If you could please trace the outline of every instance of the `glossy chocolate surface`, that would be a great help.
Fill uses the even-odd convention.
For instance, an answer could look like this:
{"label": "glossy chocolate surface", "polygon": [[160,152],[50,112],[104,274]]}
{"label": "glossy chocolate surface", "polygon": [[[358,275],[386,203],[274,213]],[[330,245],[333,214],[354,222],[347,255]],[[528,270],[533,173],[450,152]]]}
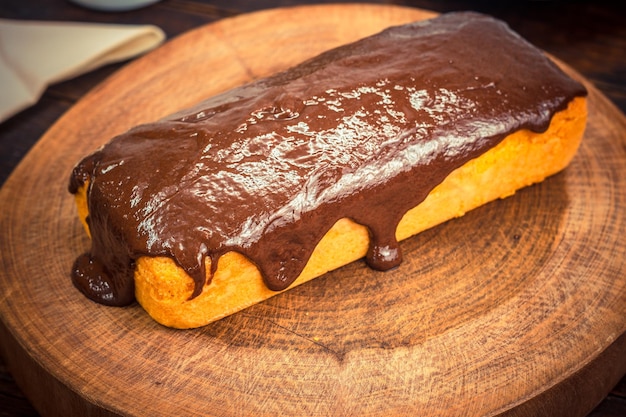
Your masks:
{"label": "glossy chocolate surface", "polygon": [[476,13],[452,13],[427,21],[392,28],[358,42],[332,50],[287,71],[226,92],[158,122],[139,126],[116,138],[77,165],[70,180],[70,192],[75,192],[88,180],[89,224],[92,236],[92,251],[79,257],[71,273],[76,286],[91,299],[109,305],[126,305],[134,300],[133,276],[134,260],[143,255],[172,257],[195,281],[194,297],[199,294],[208,277],[203,264],[208,255],[214,268],[220,256],[229,251],[241,252],[258,266],[270,290],[284,290],[298,277],[319,240],[340,218],[349,218],[368,227],[371,238],[367,261],[370,266],[384,271],[400,264],[402,256],[394,231],[407,210],[418,205],[450,172],[496,145],[509,134],[520,129],[545,131],[554,113],[565,108],[570,99],[586,94],[584,87],[563,74],[551,61],[500,22]]}

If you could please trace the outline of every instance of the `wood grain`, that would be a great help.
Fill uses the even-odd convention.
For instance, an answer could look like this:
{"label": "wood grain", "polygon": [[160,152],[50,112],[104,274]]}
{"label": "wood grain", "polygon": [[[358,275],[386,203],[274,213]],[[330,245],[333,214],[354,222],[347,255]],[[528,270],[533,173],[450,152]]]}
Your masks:
{"label": "wood grain", "polygon": [[74,258],[89,247],[66,187],[72,165],[88,152],[137,123],[153,120],[231,87],[281,70],[323,50],[371,34],[387,26],[432,16],[426,11],[374,5],[332,5],[271,10],[224,20],[183,35],[119,71],[76,104],[43,137],[0,190],[0,307],[2,348],[17,382],[43,416],[178,415],[368,415],[490,416],[500,414],[517,415],[516,410],[542,410],[556,388],[570,386],[574,397],[578,375],[602,366],[602,356],[611,353],[614,380],[601,382],[572,408],[551,409],[550,415],[581,416],[589,412],[626,371],[623,336],[626,330],[626,245],[620,235],[626,228],[626,118],[589,83],[590,121],[581,149],[570,167],[559,175],[403,242],[404,264],[393,272],[374,272],[360,261],[204,328],[190,331],[169,330],[153,322],[140,307],[108,308],[89,302],[72,287],[68,273]]}

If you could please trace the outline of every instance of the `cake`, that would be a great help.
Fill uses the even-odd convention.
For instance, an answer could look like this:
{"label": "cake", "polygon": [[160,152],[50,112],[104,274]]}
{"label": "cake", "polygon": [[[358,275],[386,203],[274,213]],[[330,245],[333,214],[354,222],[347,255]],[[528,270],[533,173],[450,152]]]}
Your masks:
{"label": "cake", "polygon": [[565,74],[552,60],[495,18],[472,12],[458,12],[385,30],[380,33],[324,53],[286,71],[227,91],[165,118],[130,129],[80,161],[71,174],[69,189],[75,196],[80,217],[91,239],[91,249],[76,260],[71,272],[74,285],[89,298],[104,305],[123,306],[137,301],[157,322],[170,327],[187,328],[203,326],[363,257],[371,268],[383,271],[397,267],[402,260],[400,241],[486,203],[510,195],[566,168],[578,149],[586,124],[586,91],[583,85]]}

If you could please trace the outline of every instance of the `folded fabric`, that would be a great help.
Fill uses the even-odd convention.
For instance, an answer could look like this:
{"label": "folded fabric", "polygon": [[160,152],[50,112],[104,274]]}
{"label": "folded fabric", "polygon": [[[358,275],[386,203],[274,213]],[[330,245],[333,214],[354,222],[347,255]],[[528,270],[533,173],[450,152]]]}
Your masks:
{"label": "folded fabric", "polygon": [[136,56],[156,47],[165,40],[165,35],[160,28],[150,25],[124,25],[69,22],[27,21],[0,19],[0,122],[37,102],[48,86],[90,71],[106,64],[122,61]]}

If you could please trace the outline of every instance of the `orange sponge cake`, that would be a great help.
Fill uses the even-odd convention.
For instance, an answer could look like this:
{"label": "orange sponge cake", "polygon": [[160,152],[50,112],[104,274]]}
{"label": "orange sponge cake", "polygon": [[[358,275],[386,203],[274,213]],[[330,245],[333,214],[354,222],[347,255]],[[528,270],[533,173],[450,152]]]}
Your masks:
{"label": "orange sponge cake", "polygon": [[137,300],[155,320],[170,327],[199,327],[364,256],[373,269],[391,269],[403,260],[398,241],[495,199],[505,197],[566,167],[575,153],[585,128],[585,87],[565,75],[547,58],[496,19],[473,13],[452,13],[427,21],[391,28],[371,37],[330,51],[287,71],[226,92],[155,123],[139,126],[116,138],[77,164],[70,181],[70,191],[76,194],[80,213],[92,239],[91,250],[78,258],[71,273],[76,286],[92,300],[109,305],[125,305]]}

